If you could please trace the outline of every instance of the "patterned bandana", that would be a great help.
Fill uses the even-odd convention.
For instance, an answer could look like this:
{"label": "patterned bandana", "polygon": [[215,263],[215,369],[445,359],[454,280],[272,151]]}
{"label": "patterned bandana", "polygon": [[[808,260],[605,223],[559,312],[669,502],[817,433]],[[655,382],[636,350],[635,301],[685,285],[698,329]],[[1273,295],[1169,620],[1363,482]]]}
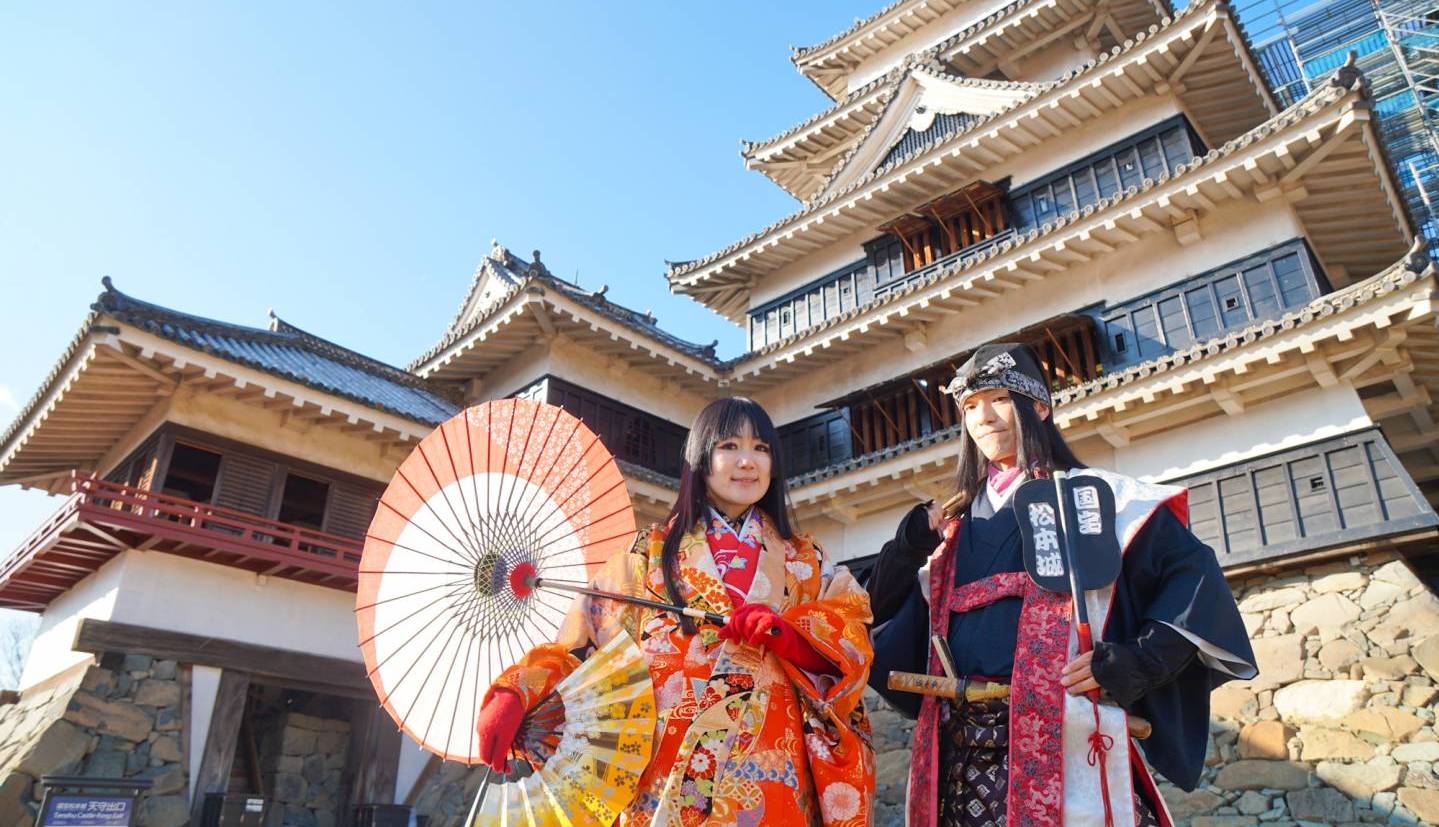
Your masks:
{"label": "patterned bandana", "polygon": [[746,601],[756,573],[762,542],[762,525],[756,508],[750,508],[743,516],[732,521],[711,506],[709,524],[705,533],[711,554],[729,597],[736,606],[743,605]]}
{"label": "patterned bandana", "polygon": [[979,347],[965,364],[958,369],[954,378],[943,390],[955,397],[957,404],[962,405],[968,397],[979,391],[995,388],[1002,388],[1025,396],[1035,401],[1050,405],[1051,399],[1045,374],[1032,349],[1021,343],[993,343]]}

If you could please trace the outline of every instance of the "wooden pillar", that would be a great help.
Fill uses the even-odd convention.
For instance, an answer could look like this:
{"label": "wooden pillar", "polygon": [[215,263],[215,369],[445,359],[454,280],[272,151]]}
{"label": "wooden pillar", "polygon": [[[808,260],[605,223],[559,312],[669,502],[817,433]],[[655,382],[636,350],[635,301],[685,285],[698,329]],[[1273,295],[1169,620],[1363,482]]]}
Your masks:
{"label": "wooden pillar", "polygon": [[353,702],[351,717],[351,736],[339,794],[340,810],[337,823],[341,827],[353,824],[353,809],[364,804],[394,804],[402,735],[386,712],[372,699],[358,699]]}
{"label": "wooden pillar", "polygon": [[237,745],[250,685],[249,673],[224,670],[221,674],[198,771],[191,781],[192,796],[190,823],[199,824],[206,794],[226,791]]}

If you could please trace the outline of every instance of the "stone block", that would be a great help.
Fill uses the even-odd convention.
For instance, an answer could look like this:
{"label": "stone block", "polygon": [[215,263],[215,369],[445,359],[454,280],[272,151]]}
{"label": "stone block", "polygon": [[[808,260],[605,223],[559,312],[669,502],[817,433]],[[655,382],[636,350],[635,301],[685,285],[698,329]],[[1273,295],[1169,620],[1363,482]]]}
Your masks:
{"label": "stone block", "polygon": [[175,736],[161,736],[154,741],[151,746],[151,757],[167,763],[178,762],[183,759],[179,741]]}
{"label": "stone block", "polygon": [[1394,708],[1366,708],[1346,716],[1342,721],[1343,726],[1373,742],[1398,741],[1404,740],[1424,726],[1424,721],[1413,714]]}
{"label": "stone block", "polygon": [[1299,790],[1308,786],[1309,772],[1305,766],[1285,761],[1252,759],[1236,761],[1221,768],[1215,780],[1216,786],[1228,790],[1261,790],[1266,789]]}
{"label": "stone block", "polygon": [[9,814],[13,817],[18,818],[18,813],[30,794],[33,783],[31,777],[21,772],[14,772],[6,775],[0,783],[0,817]]}
{"label": "stone block", "polygon": [[1220,815],[1218,816],[1197,816],[1190,821],[1191,827],[1249,827],[1258,823],[1256,817],[1237,815]]}
{"label": "stone block", "polygon": [[1406,656],[1396,657],[1376,657],[1366,658],[1360,661],[1364,678],[1368,680],[1400,680],[1417,670],[1418,664],[1412,657]]}
{"label": "stone block", "polygon": [[1398,791],[1398,799],[1401,804],[1412,812],[1425,824],[1439,824],[1439,790],[1412,788],[1405,788]]}
{"label": "stone block", "polygon": [[1268,797],[1262,793],[1251,790],[1244,793],[1235,801],[1233,806],[1242,814],[1256,816],[1269,810],[1271,805]]}
{"label": "stone block", "polygon": [[322,719],[312,716],[292,712],[284,715],[282,719],[283,726],[314,731],[322,729]]}
{"label": "stone block", "polygon": [[1346,671],[1351,665],[1359,661],[1364,653],[1356,644],[1344,638],[1340,638],[1323,645],[1318,654],[1318,658],[1321,665],[1327,669],[1336,672]]}
{"label": "stone block", "polygon": [[327,770],[336,770],[343,769],[346,763],[346,755],[343,753],[333,753],[325,756],[325,766]]}
{"label": "stone block", "polygon": [[1360,572],[1350,571],[1344,571],[1317,577],[1310,584],[1311,591],[1320,594],[1356,590],[1364,587],[1367,581],[1366,576]]}
{"label": "stone block", "polygon": [[1372,575],[1373,580],[1392,584],[1406,590],[1422,585],[1420,581],[1410,568],[1401,560],[1394,560],[1375,570]]}
{"label": "stone block", "polygon": [[1300,634],[1291,634],[1251,641],[1259,672],[1255,678],[1247,683],[1250,689],[1256,692],[1289,684],[1303,677],[1304,661],[1304,636]]}
{"label": "stone block", "polygon": [[1439,689],[1431,686],[1410,686],[1405,688],[1402,695],[1402,703],[1406,706],[1421,708],[1429,706],[1439,695]]}
{"label": "stone block", "polygon": [[163,680],[173,680],[177,677],[178,669],[178,665],[176,661],[172,660],[157,660],[152,664],[151,671],[152,677]]}
{"label": "stone block", "polygon": [[1212,693],[1210,699],[1212,715],[1222,718],[1237,718],[1254,715],[1258,708],[1256,696],[1254,692],[1242,685],[1229,684],[1219,688]]}
{"label": "stone block", "polygon": [[127,775],[132,775],[138,773],[150,765],[150,747],[149,743],[143,743],[134,747],[127,752]]}
{"label": "stone block", "polygon": [[182,730],[183,722],[178,706],[170,706],[157,709],[155,729],[161,732],[172,732]]}
{"label": "stone block", "polygon": [[90,777],[105,778],[122,778],[126,776],[127,754],[122,752],[110,750],[92,752],[85,761],[83,775]]}
{"label": "stone block", "polygon": [[314,753],[318,734],[313,730],[288,727],[281,731],[279,747],[281,754],[303,756]]}
{"label": "stone block", "polygon": [[289,773],[277,773],[272,776],[271,789],[274,798],[277,802],[298,804],[303,802],[308,794],[308,784],[301,775]]}
{"label": "stone block", "polygon": [[1342,632],[1347,625],[1358,619],[1362,612],[1359,606],[1348,598],[1338,594],[1331,593],[1312,598],[1291,612],[1291,619],[1296,629],[1301,630],[1312,628],[1323,631],[1329,630]]}
{"label": "stone block", "polygon": [[77,693],[73,699],[82,707],[96,714],[100,720],[94,728],[101,734],[114,735],[136,742],[145,741],[153,728],[153,719],[149,712],[127,701],[104,701],[92,695]]}
{"label": "stone block", "polygon": [[284,816],[283,823],[288,827],[319,827],[314,812],[302,806],[288,805],[284,809]]}
{"label": "stone block", "polygon": [[1354,680],[1305,680],[1282,688],[1275,693],[1274,704],[1283,720],[1295,722],[1318,722],[1338,720],[1359,709],[1368,697],[1368,690],[1364,681]]}
{"label": "stone block", "polygon": [[303,758],[301,774],[310,786],[318,785],[326,776],[325,762],[325,756],[321,754],[313,754]]}
{"label": "stone block", "polygon": [[77,764],[90,749],[90,734],[66,721],[52,722],[44,731],[21,755],[14,768],[35,778],[48,774],[59,774],[67,767]]}
{"label": "stone block", "polygon": [[1419,761],[1430,762],[1439,761],[1439,742],[1430,741],[1396,745],[1390,755],[1397,761],[1406,763]]}
{"label": "stone block", "polygon": [[262,760],[262,770],[266,772],[276,772],[298,774],[302,772],[304,759],[302,756],[297,756],[270,754],[266,754]]}
{"label": "stone block", "polygon": [[1241,620],[1246,628],[1246,633],[1249,637],[1253,638],[1256,634],[1264,625],[1265,620],[1264,615],[1257,613],[1241,613]]}
{"label": "stone block", "polygon": [[144,799],[140,804],[138,824],[148,827],[182,827],[189,822],[189,807],[185,796],[152,796]]}
{"label": "stone block", "polygon": [[1391,604],[1405,595],[1407,590],[1395,584],[1373,580],[1361,595],[1359,601],[1360,608],[1366,611]]}
{"label": "stone block", "polygon": [[1278,721],[1265,721],[1245,726],[1240,732],[1237,748],[1240,759],[1249,759],[1253,758],[1283,760],[1288,758],[1287,742],[1294,733],[1293,729]]}
{"label": "stone block", "polygon": [[1439,635],[1432,635],[1425,638],[1412,648],[1411,654],[1415,660],[1431,679],[1439,680]]}
{"label": "stone block", "polygon": [[349,734],[344,732],[326,731],[318,731],[316,738],[316,750],[321,753],[331,754],[342,753],[347,747],[349,739]]}
{"label": "stone block", "polygon": [[1316,768],[1316,773],[1321,780],[1352,798],[1370,798],[1378,793],[1389,791],[1397,787],[1403,774],[1403,767],[1397,764],[1347,764],[1332,762],[1320,762]]}
{"label": "stone block", "polygon": [[1376,755],[1374,746],[1350,733],[1335,729],[1317,727],[1301,729],[1300,736],[1302,743],[1300,760],[1313,761],[1331,759],[1351,759],[1366,760]]}
{"label": "stone block", "polygon": [[126,654],[121,665],[121,669],[127,672],[132,672],[139,671],[143,672],[148,671],[153,663],[153,658],[140,654]]}
{"label": "stone block", "polygon": [[1297,820],[1316,821],[1325,824],[1353,821],[1355,817],[1354,805],[1345,795],[1337,790],[1328,788],[1315,788],[1291,792],[1286,795],[1286,800],[1290,814]]}
{"label": "stone block", "polygon": [[348,733],[351,727],[349,721],[338,719],[319,719],[319,725],[318,729],[322,731],[341,732]]}
{"label": "stone block", "polygon": [[187,782],[185,769],[177,765],[164,768],[158,768],[152,771],[152,786],[149,791],[148,795],[167,795],[181,792],[185,787]]}
{"label": "stone block", "polygon": [[1246,613],[1255,613],[1264,612],[1279,608],[1299,605],[1304,601],[1306,594],[1304,589],[1295,587],[1287,587],[1268,590],[1263,589],[1252,592],[1239,601],[1238,605],[1241,612]]}
{"label": "stone block", "polygon": [[150,679],[140,683],[135,694],[134,703],[140,705],[159,707],[178,705],[180,701],[180,687],[173,681],[169,681]]}
{"label": "stone block", "polygon": [[910,753],[896,750],[877,755],[875,762],[876,780],[876,785],[892,785],[902,789],[907,782],[910,762]]}

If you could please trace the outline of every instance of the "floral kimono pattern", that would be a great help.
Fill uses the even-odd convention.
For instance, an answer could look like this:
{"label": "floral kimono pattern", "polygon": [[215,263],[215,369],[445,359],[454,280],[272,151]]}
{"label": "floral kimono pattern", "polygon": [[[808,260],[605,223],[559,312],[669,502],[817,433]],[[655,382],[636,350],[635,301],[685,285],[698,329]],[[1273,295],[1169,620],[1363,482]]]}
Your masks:
{"label": "floral kimono pattern", "polygon": [[[838,667],[839,675],[811,675],[759,647],[720,640],[717,626],[700,623],[696,634],[686,634],[673,613],[640,608],[610,600],[580,597],[564,622],[556,643],[539,645],[495,680],[495,686],[513,688],[531,706],[580,663],[575,653],[586,654],[622,632],[631,635],[648,658],[658,710],[653,758],[639,781],[639,792],[618,823],[662,827],[780,824],[861,827],[870,823],[873,799],[874,767],[868,720],[861,699],[873,655],[866,626],[870,618],[867,595],[845,568],[833,568],[807,536],[784,541],[767,517],[759,513],[763,546],[745,602],[762,602],[779,612],[821,654]],[[594,587],[669,602],[660,563],[666,530],[656,525],[639,537],[632,551],[609,561],[592,582]],[[737,606],[722,581],[701,522],[686,532],[679,549],[681,591],[688,607],[727,615]]]}

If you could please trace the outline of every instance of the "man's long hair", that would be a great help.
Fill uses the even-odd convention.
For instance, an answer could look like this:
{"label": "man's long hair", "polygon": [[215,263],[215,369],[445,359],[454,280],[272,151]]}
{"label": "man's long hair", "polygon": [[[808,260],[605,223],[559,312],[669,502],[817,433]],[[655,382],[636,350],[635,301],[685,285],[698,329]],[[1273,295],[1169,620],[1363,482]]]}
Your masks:
{"label": "man's long hair", "polygon": [[[1033,399],[1011,391],[1010,396],[1015,414],[1017,454],[1015,460],[1016,466],[1024,469],[1031,478],[1048,476],[1057,469],[1066,471],[1084,467],[1071,450],[1050,417],[1040,418]],[[984,489],[987,483],[989,462],[966,429],[962,429],[960,450],[956,480],[956,494],[947,505],[948,516],[964,513]]]}
{"label": "man's long hair", "polygon": [[[709,497],[706,480],[711,471],[711,459],[715,446],[726,439],[741,436],[747,422],[753,436],[769,445],[771,460],[770,484],[756,505],[771,521],[781,537],[789,541],[794,535],[785,484],[785,477],[777,430],[766,411],[755,401],[740,396],[711,401],[699,414],[690,430],[685,444],[677,497],[663,524],[668,527],[661,558],[666,589],[670,601],[677,606],[685,604],[680,588],[679,547],[684,535],[698,522],[708,519]],[[681,616],[680,625],[686,633],[694,634],[696,626],[690,618]]]}

